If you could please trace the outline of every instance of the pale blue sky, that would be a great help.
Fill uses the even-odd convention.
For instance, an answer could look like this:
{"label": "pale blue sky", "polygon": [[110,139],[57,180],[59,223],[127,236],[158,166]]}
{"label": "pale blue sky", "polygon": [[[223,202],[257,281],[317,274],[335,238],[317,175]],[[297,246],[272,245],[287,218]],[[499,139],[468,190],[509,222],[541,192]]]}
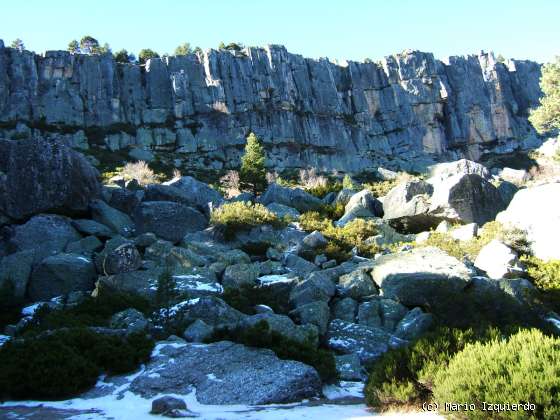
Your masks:
{"label": "pale blue sky", "polygon": [[115,0],[71,1],[19,0],[2,2],[0,36],[8,45],[16,36],[22,38],[27,48],[39,52],[51,49],[65,49],[69,41],[89,33],[101,42],[108,42],[114,51],[124,47],[136,54],[142,48],[151,48],[161,53],[172,53],[177,44],[185,41],[204,49],[217,46],[221,42],[241,41],[247,45],[285,44],[289,51],[311,57],[362,60],[367,57],[375,59],[410,48],[434,52],[437,58],[492,50],[508,58],[529,59],[545,62],[560,54],[560,0],[422,0],[347,0],[343,1],[287,0],[204,1],[190,0]]}

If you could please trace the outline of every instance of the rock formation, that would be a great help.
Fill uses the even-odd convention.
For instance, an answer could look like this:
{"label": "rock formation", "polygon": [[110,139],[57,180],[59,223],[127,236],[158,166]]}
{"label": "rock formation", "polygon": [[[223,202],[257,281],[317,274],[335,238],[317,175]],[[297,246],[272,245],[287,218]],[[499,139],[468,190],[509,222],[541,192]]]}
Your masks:
{"label": "rock formation", "polygon": [[276,169],[313,166],[322,169],[356,172],[382,166],[412,170],[421,168],[426,161],[467,157],[476,161],[486,152],[507,152],[535,141],[535,133],[527,120],[528,110],[538,104],[540,65],[529,61],[498,62],[492,54],[448,58],[448,62],[439,61],[430,53],[410,51],[387,57],[379,62],[353,62],[335,63],[326,59],[309,59],[289,52],[282,46],[272,45],[264,48],[249,48],[238,52],[210,50],[200,55],[175,56],[149,60],[146,65],[117,64],[110,55],[75,55],[62,51],[49,51],[41,55],[0,46],[0,137],[18,139],[32,137],[63,138],[75,147],[103,146],[111,150],[130,148],[177,152],[185,166],[216,169],[237,166],[246,135],[252,130],[264,140],[270,166]]}

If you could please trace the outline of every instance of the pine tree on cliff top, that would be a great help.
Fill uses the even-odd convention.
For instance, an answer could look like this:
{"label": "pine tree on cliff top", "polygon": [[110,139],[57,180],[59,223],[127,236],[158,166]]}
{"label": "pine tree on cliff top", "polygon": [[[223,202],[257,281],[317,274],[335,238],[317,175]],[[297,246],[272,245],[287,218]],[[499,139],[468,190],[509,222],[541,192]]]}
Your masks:
{"label": "pine tree on cliff top", "polygon": [[244,154],[241,160],[240,179],[241,188],[252,192],[256,195],[266,189],[267,185],[265,166],[265,153],[263,147],[254,133],[252,133],[248,136]]}

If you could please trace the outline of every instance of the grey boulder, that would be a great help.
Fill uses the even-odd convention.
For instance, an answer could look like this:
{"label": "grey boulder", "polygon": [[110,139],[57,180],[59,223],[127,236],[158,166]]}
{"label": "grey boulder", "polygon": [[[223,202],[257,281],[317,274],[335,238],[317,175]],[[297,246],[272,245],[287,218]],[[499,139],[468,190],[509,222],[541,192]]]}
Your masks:
{"label": "grey boulder", "polygon": [[328,347],[342,354],[357,354],[362,363],[369,363],[376,360],[384,353],[389,350],[390,334],[380,328],[350,323],[337,319],[330,322],[327,334],[327,343]]}
{"label": "grey boulder", "polygon": [[204,215],[192,208],[185,205],[169,201],[152,201],[141,203],[135,210],[134,217],[139,235],[150,231],[159,237],[172,242],[177,243],[181,241],[187,233],[203,230],[207,225],[207,221]]}
{"label": "grey boulder", "polygon": [[64,295],[77,291],[91,291],[94,287],[96,275],[95,267],[92,260],[80,255],[68,254],[58,254],[45,258],[33,271],[29,282],[28,291],[29,298],[35,301],[45,301],[57,296]]}
{"label": "grey boulder", "polygon": [[299,188],[295,188],[283,187],[277,184],[272,183],[259,199],[259,202],[265,205],[276,203],[292,207],[300,212],[315,211],[320,209],[323,204],[321,200]]}
{"label": "grey boulder", "polygon": [[102,200],[95,200],[90,204],[93,220],[110,228],[116,233],[126,237],[130,236],[134,231],[134,224],[131,218],[125,213],[110,206]]}
{"label": "grey boulder", "polygon": [[164,393],[184,395],[196,390],[197,400],[203,404],[250,404],[250,405],[293,402],[321,395],[321,381],[315,369],[300,362],[281,360],[270,350],[252,348],[226,341],[205,345],[197,344],[159,343],[157,353],[146,366],[145,370],[132,381],[130,388],[132,392],[145,398]]}
{"label": "grey boulder", "polygon": [[0,140],[0,212],[14,219],[20,220],[39,213],[48,211],[83,212],[87,210],[91,200],[99,196],[101,189],[98,179],[99,173],[83,156],[61,142],[57,140],[53,141],[40,138],[17,141]]}
{"label": "grey boulder", "polygon": [[412,306],[435,305],[440,301],[454,295],[458,295],[469,283],[472,272],[466,265],[437,248],[433,247],[423,247],[411,250],[383,256],[377,259],[372,271],[372,277],[382,291],[383,296],[396,300],[402,304]]}
{"label": "grey boulder", "polygon": [[336,226],[343,226],[355,218],[362,218],[383,217],[383,205],[370,190],[365,189],[353,195],[345,206],[345,212],[341,219],[336,222]]}

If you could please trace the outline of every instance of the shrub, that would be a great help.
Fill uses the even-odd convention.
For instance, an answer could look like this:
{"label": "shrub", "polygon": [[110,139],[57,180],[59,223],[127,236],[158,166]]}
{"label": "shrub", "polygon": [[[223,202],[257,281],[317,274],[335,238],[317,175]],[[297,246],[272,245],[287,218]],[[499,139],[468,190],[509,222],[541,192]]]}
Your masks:
{"label": "shrub", "polygon": [[138,310],[146,315],[151,312],[151,307],[149,301],[138,295],[113,291],[104,291],[101,289],[96,297],[88,297],[78,304],[74,306],[70,306],[63,309],[51,309],[45,305],[41,306],[35,313],[32,319],[27,323],[22,332],[29,334],[38,333],[44,331],[62,328],[70,328],[94,326],[107,326],[112,315],[129,308],[133,308]]}
{"label": "shrub", "polygon": [[353,181],[349,174],[345,174],[344,178],[343,176],[342,187],[345,189],[355,190],[360,188],[360,186]]}
{"label": "shrub", "polygon": [[22,340],[12,340],[0,348],[0,397],[20,399],[60,399],[74,396],[92,387],[101,373],[120,374],[134,370],[142,363],[149,359],[154,343],[144,335],[136,334],[123,338],[98,334],[86,329],[71,329]]}
{"label": "shrub", "polygon": [[430,399],[436,374],[446,367],[453,355],[462,350],[467,344],[479,341],[487,341],[492,338],[500,335],[499,330],[480,328],[476,330],[470,329],[463,330],[444,327],[438,327],[409,346],[392,350],[384,354],[372,367],[365,390],[366,401],[370,406],[380,409],[384,409],[395,406],[406,406],[412,404],[417,404]]}
{"label": "shrub", "polygon": [[231,239],[235,233],[241,230],[248,230],[254,227],[265,224],[269,224],[275,227],[281,227],[285,225],[285,222],[277,217],[276,215],[261,204],[257,203],[243,202],[234,202],[232,203],[227,203],[212,211],[210,221],[212,225],[223,227],[226,238]]}
{"label": "shrub", "polygon": [[321,348],[317,349],[311,342],[302,343],[288,338],[275,331],[271,331],[267,322],[263,320],[249,328],[243,329],[227,329],[229,328],[218,329],[208,341],[213,342],[227,340],[254,347],[271,349],[280,359],[300,361],[315,368],[324,382],[334,382],[337,378],[337,374],[335,360],[332,352]]}
{"label": "shrub", "polygon": [[122,168],[121,174],[125,179],[130,180],[135,179],[140,185],[145,186],[150,184],[154,184],[159,182],[157,177],[152,169],[148,165],[146,162],[142,161],[132,163],[128,163]]}
{"label": "shrub", "polygon": [[553,260],[546,262],[536,257],[529,257],[525,256],[520,259],[526,265],[528,274],[535,286],[542,291],[543,300],[556,311],[560,311],[560,260]]}
{"label": "shrub", "polygon": [[452,256],[460,260],[462,260],[466,253],[465,249],[461,245],[460,241],[456,240],[446,233],[436,232],[432,232],[429,237],[421,246],[433,246],[438,248],[442,250]]}
{"label": "shrub", "polygon": [[14,292],[15,288],[12,281],[8,280],[4,280],[4,282],[0,288],[0,332],[7,325],[17,323],[21,317],[21,310],[23,307],[23,299],[15,296]]}
{"label": "shrub", "polygon": [[244,284],[239,288],[226,288],[221,296],[224,301],[234,308],[246,314],[255,314],[255,306],[260,304],[268,306],[276,313],[281,314],[288,314],[291,309],[289,303],[289,296],[290,288],[287,287],[279,292],[279,288],[274,288],[263,286],[257,286]]}
{"label": "shrub", "polygon": [[[474,419],[497,418],[560,418],[560,339],[546,336],[537,330],[522,330],[507,339],[495,339],[487,343],[476,343],[466,346],[464,350],[454,356],[445,369],[441,369],[436,376],[434,384],[434,399],[444,407],[446,402],[472,402],[477,404],[477,410],[462,412],[465,417]],[[535,411],[525,410],[515,411],[507,410],[500,413],[481,410],[482,401],[494,404],[507,404],[530,403],[535,404]]]}
{"label": "shrub", "polygon": [[392,189],[397,185],[397,180],[387,180],[383,181],[376,182],[363,184],[364,188],[368,189],[370,191],[377,197],[382,197],[386,195]]}
{"label": "shrub", "polygon": [[351,221],[343,227],[335,227],[331,220],[324,217],[318,212],[307,212],[300,216],[299,222],[302,229],[310,232],[316,230],[320,231],[329,242],[326,247],[317,249],[316,254],[324,253],[330,258],[335,259],[339,262],[343,261],[349,258],[351,249],[356,248],[360,254],[367,257],[371,257],[381,250],[375,243],[369,243],[365,240],[377,233],[377,228],[374,222],[358,218]]}

